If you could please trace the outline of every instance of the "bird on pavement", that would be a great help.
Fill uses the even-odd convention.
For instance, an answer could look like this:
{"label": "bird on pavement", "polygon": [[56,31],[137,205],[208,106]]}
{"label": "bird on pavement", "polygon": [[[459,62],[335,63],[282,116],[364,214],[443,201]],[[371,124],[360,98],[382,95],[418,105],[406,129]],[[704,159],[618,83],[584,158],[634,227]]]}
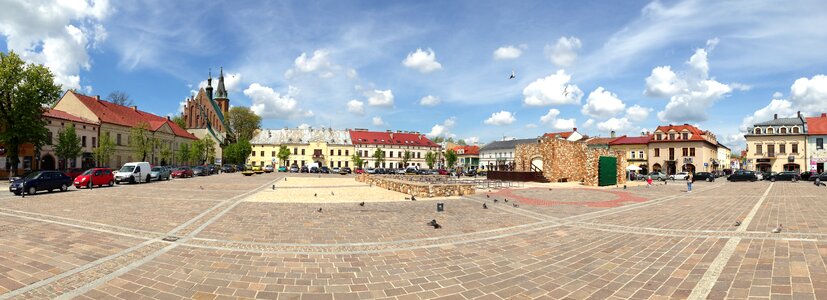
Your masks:
{"label": "bird on pavement", "polygon": [[772,233],[779,233],[781,232],[783,228],[782,224],[779,224],[778,227],[774,228],[772,231]]}
{"label": "bird on pavement", "polygon": [[359,203],[359,206],[364,207],[365,206],[365,202],[363,201]]}
{"label": "bird on pavement", "polygon": [[493,203],[497,203],[499,200],[495,198],[493,201],[495,202]]}
{"label": "bird on pavement", "polygon": [[317,195],[318,194],[314,193],[314,197],[317,197]]}
{"label": "bird on pavement", "polygon": [[435,219],[427,223],[428,226],[431,226],[435,228],[433,229],[438,229],[442,227],[440,224],[439,225]]}
{"label": "bird on pavement", "polygon": [[331,192],[331,196],[335,196],[334,192]]}
{"label": "bird on pavement", "polygon": [[483,209],[488,209],[488,205],[487,207],[486,203],[483,203],[483,207],[482,205]]}
{"label": "bird on pavement", "polygon": [[490,198],[490,195],[486,195],[487,198]]}
{"label": "bird on pavement", "polygon": [[514,206],[512,207],[518,207],[520,206],[516,203],[511,204]]}
{"label": "bird on pavement", "polygon": [[203,186],[199,186],[199,187],[202,191],[204,189]]}
{"label": "bird on pavement", "polygon": [[740,221],[736,221],[734,225],[736,227],[740,226],[741,224],[741,222]]}
{"label": "bird on pavement", "polygon": [[508,203],[508,199],[506,198],[504,198],[504,202]]}
{"label": "bird on pavement", "polygon": [[516,77],[515,71],[513,69],[512,72],[510,76],[509,75],[509,79],[515,79]]}
{"label": "bird on pavement", "polygon": [[320,213],[322,212],[322,208],[320,208],[316,211]]}

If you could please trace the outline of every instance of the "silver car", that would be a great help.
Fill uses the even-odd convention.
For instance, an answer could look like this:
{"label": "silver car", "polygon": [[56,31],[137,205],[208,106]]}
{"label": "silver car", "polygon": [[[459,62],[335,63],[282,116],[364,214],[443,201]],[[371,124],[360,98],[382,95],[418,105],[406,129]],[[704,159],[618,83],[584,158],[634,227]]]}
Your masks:
{"label": "silver car", "polygon": [[150,174],[151,180],[155,181],[168,180],[170,179],[170,174],[171,174],[170,170],[166,167],[158,166],[156,166],[151,168]]}

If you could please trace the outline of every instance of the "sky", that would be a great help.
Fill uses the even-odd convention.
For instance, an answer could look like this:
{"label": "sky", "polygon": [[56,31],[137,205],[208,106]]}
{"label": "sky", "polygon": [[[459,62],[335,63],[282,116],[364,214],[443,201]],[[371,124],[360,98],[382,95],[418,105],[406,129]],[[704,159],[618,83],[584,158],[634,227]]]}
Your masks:
{"label": "sky", "polygon": [[214,81],[223,67],[231,106],[247,106],[262,117],[265,129],[302,126],[417,131],[431,136],[452,137],[482,144],[507,137],[526,138],[574,128],[589,136],[636,135],[666,124],[691,124],[714,133],[718,140],[736,151],[744,147],[743,131],[752,124],[778,116],[817,115],[827,111],[827,29],[827,2],[823,1],[320,1],[156,1],[0,0],[0,51],[15,51],[28,61],[50,67],[58,84],[91,95],[105,96],[115,90],[129,94],[139,109],[161,115],[179,115],[183,100],[203,86],[211,69]]}

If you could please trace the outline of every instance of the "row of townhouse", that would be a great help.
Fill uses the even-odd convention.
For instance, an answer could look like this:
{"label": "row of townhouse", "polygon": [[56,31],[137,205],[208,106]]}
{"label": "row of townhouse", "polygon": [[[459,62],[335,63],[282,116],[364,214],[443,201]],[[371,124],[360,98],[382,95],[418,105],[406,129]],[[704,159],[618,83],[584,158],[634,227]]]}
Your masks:
{"label": "row of townhouse", "polygon": [[825,172],[825,166],[827,162],[827,150],[825,150],[824,143],[827,138],[827,114],[823,113],[816,117],[805,117],[799,111],[796,116],[779,118],[776,113],[772,119],[754,124],[744,136],[747,142],[744,160],[744,169],[767,172],[793,171],[798,172],[807,171],[821,173]]}

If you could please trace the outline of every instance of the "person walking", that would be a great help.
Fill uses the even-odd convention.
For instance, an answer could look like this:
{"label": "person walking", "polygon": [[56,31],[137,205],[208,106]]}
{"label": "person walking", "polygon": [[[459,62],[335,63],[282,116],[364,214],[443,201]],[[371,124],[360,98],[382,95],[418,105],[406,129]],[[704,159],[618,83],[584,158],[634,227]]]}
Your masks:
{"label": "person walking", "polygon": [[688,173],[686,180],[687,180],[687,188],[688,186],[687,192],[691,192],[692,188],[693,180],[694,182],[694,177],[692,173]]}
{"label": "person walking", "polygon": [[653,180],[650,174],[648,177],[647,175],[647,188],[652,186],[653,182]]}

